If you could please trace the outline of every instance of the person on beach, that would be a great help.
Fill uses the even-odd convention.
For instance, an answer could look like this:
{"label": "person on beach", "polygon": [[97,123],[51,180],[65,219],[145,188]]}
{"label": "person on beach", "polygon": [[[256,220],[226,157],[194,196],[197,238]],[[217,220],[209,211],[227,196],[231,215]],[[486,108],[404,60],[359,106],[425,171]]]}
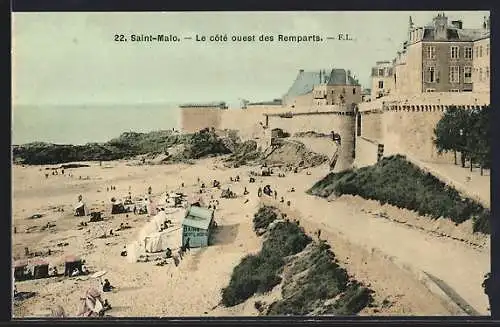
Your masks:
{"label": "person on beach", "polygon": [[114,288],[115,287],[111,285],[108,279],[105,279],[104,283],[102,285],[103,292],[109,292],[113,290]]}
{"label": "person on beach", "polygon": [[260,197],[262,196],[262,189],[260,186],[258,189],[258,195],[257,193],[258,197]]}
{"label": "person on beach", "polygon": [[274,190],[274,197],[276,201],[277,199],[277,192],[278,191]]}
{"label": "person on beach", "polygon": [[190,249],[190,240],[189,236],[186,240],[186,242],[184,246],[185,249],[189,251]]}
{"label": "person on beach", "polygon": [[243,195],[245,195],[249,194],[249,193],[246,186],[245,188],[244,186],[244,190]]}
{"label": "person on beach", "polygon": [[284,197],[281,197],[280,202],[283,203],[284,203]]}

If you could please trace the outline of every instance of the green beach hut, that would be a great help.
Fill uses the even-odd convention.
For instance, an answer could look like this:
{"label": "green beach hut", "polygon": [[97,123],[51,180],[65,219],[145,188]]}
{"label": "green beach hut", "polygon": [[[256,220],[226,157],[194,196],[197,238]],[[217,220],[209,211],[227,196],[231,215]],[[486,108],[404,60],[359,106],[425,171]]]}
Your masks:
{"label": "green beach hut", "polygon": [[210,235],[215,225],[214,220],[214,210],[196,206],[190,206],[187,211],[184,219],[182,223],[182,245],[185,245],[189,237],[189,246],[192,248],[209,246]]}

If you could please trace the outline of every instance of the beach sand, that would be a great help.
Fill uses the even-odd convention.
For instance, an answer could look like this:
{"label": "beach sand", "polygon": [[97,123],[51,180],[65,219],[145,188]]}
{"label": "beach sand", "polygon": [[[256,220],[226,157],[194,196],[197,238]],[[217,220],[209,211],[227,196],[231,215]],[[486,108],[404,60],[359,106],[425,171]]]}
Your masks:
{"label": "beach sand", "polygon": [[[454,314],[441,298],[431,292],[409,272],[394,263],[393,257],[403,258],[410,262],[415,256],[417,267],[428,270],[454,287],[465,282],[456,291],[481,313],[486,313],[486,296],[480,294],[480,279],[489,265],[489,257],[484,252],[455,241],[438,239],[420,230],[410,229],[390,221],[378,222],[367,214],[349,206],[349,199],[331,202],[303,194],[305,190],[329,172],[325,166],[309,169],[309,173],[288,173],[285,178],[272,177],[257,177],[256,183],[248,184],[250,167],[224,168],[219,158],[199,160],[196,164],[150,165],[132,165],[132,161],[96,162],[88,163],[90,167],[67,169],[63,175],[45,177],[45,166],[13,166],[13,227],[17,228],[13,236],[13,258],[23,258],[25,246],[32,251],[52,251],[51,255],[43,258],[62,272],[63,257],[69,254],[83,257],[91,271],[107,270],[106,276],[117,289],[104,295],[114,308],[107,313],[115,317],[136,317],[258,315],[252,303],[261,297],[279,297],[276,291],[264,296],[257,296],[240,305],[230,308],[219,307],[221,289],[227,286],[233,269],[244,256],[260,251],[262,240],[253,233],[252,218],[262,200],[257,197],[257,187],[270,184],[292,203],[290,208],[308,232],[320,227],[323,231],[322,236],[332,245],[332,249],[349,273],[375,290],[375,302],[381,303],[387,299],[392,305],[366,309],[360,314],[411,315],[447,315]],[[212,195],[221,202],[214,215],[218,225],[214,244],[208,247],[189,251],[177,267],[171,262],[164,266],[156,266],[154,262],[130,263],[120,253],[124,246],[135,240],[139,231],[148,219],[145,215],[124,214],[110,215],[110,197],[123,198],[130,192],[133,196],[146,194],[148,186],[157,197],[166,191],[179,191],[199,197],[198,177],[208,186],[215,179],[221,181],[223,189],[229,186],[240,196],[235,199],[219,199],[220,191],[209,187],[202,197],[207,203]],[[99,287],[99,280],[86,277],[53,278],[16,282],[18,292],[38,292],[35,296],[14,306],[13,317],[31,317],[53,305],[61,305],[69,316],[74,316],[79,309],[81,298],[89,287]],[[89,219],[73,217],[73,208],[80,193],[89,207],[104,208],[104,220],[79,229],[76,225]],[[132,228],[105,239],[97,238],[103,232],[118,228],[121,222],[128,222]],[[52,221],[56,226],[42,232],[32,226],[43,226]],[[463,263],[470,263],[459,274],[455,269]],[[241,182],[230,182],[230,177],[241,176]],[[34,214],[44,214],[41,218],[27,219]],[[245,185],[250,193],[247,197],[242,195]],[[287,192],[292,185],[297,189],[294,193]],[[105,190],[112,185],[117,187],[115,191]],[[411,251],[420,248],[421,252],[411,255]],[[440,261],[444,257],[449,259],[442,266]],[[463,295],[464,291],[473,292],[467,297]],[[267,200],[271,204],[278,205],[274,200]],[[31,233],[25,233],[26,228],[31,228]],[[57,208],[65,208],[61,213]],[[393,234],[402,232],[404,236]],[[431,262],[439,267],[431,267]]]}

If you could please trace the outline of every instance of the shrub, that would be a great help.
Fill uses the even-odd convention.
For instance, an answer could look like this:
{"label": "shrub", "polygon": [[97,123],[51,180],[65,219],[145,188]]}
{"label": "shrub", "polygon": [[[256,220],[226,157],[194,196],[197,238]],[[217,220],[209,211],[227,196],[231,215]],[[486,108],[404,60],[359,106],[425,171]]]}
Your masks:
{"label": "shrub", "polygon": [[263,206],[258,209],[257,213],[254,214],[253,222],[254,228],[255,231],[262,228],[266,228],[270,225],[269,224],[276,220],[278,216],[276,208],[271,206]]}
{"label": "shrub", "polygon": [[377,200],[383,204],[387,203],[398,207],[416,211],[421,215],[427,215],[433,218],[446,217],[457,223],[461,223],[474,217],[473,222],[474,232],[490,233],[489,221],[490,211],[471,199],[462,198],[456,190],[448,186],[430,174],[422,171],[417,167],[406,161],[404,157],[398,155],[385,158],[373,166],[365,167],[340,173],[332,173],[316,183],[307,193],[324,197],[334,194],[338,196],[345,194],[358,195],[366,199]]}
{"label": "shrub", "polygon": [[[346,271],[338,265],[330,248],[326,243],[313,244],[312,249],[304,255],[296,259],[290,269],[291,276],[296,276],[303,272],[302,278],[293,278],[285,279],[283,287],[283,299],[275,302],[269,308],[267,315],[304,315],[313,313],[320,314],[352,315],[360,311],[372,301],[371,291],[354,280],[350,282]],[[336,299],[330,306],[324,303],[329,299]]]}
{"label": "shrub", "polygon": [[[243,302],[255,294],[269,291],[281,282],[280,274],[285,263],[284,258],[289,255],[301,252],[311,240],[296,224],[288,222],[277,225],[270,233],[264,242],[263,247],[259,254],[245,257],[234,269],[228,286],[222,290],[222,304],[228,307],[236,305]],[[265,209],[261,210],[269,210],[269,208]]]}

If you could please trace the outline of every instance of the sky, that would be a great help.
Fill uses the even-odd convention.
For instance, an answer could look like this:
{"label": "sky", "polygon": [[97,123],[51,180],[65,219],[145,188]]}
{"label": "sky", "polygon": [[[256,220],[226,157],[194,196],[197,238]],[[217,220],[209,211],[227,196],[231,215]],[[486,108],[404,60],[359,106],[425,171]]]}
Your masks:
{"label": "sky", "polygon": [[[240,99],[264,101],[282,97],[292,84],[300,69],[309,70],[340,68],[349,69],[359,80],[363,87],[369,87],[371,68],[376,61],[392,60],[406,38],[410,14],[416,26],[428,24],[438,12],[387,12],[225,12],[59,13],[13,13],[12,25],[13,105],[119,105],[225,101],[231,105],[239,104]],[[487,11],[445,12],[450,20],[462,20],[465,28],[479,28]],[[181,38],[181,42],[131,42],[131,34],[175,35]],[[324,38],[323,42],[277,42],[277,34],[288,35],[317,35]],[[218,34],[226,34],[230,40],[226,42],[196,42],[196,35],[209,37]],[[237,35],[256,36],[256,42],[232,42],[231,37]],[[326,40],[326,37],[337,37],[339,33],[350,34],[351,41]],[[274,36],[274,42],[259,42],[258,38],[261,34]],[[114,42],[115,34],[124,34],[128,42]]]}

